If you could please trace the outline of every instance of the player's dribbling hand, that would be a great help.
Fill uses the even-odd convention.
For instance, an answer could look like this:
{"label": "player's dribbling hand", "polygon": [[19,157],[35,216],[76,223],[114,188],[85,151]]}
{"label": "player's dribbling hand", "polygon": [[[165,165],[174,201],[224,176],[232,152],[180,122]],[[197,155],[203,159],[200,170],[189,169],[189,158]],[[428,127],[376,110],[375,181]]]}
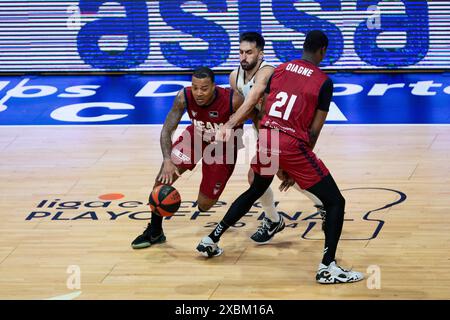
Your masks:
{"label": "player's dribbling hand", "polygon": [[178,169],[173,162],[169,159],[163,161],[163,167],[160,175],[157,180],[164,184],[172,184],[174,174],[176,174],[179,178],[180,174],[178,170]]}

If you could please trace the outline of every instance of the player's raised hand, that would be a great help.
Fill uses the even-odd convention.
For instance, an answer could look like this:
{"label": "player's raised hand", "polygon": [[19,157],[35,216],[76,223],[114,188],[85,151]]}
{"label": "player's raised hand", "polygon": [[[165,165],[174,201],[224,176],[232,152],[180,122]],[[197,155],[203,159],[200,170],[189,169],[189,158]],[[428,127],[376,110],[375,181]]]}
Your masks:
{"label": "player's raised hand", "polygon": [[165,159],[163,163],[163,167],[160,175],[157,180],[164,184],[172,184],[174,175],[175,173],[179,178],[180,174],[178,170],[178,169],[175,165],[171,160],[172,159]]}

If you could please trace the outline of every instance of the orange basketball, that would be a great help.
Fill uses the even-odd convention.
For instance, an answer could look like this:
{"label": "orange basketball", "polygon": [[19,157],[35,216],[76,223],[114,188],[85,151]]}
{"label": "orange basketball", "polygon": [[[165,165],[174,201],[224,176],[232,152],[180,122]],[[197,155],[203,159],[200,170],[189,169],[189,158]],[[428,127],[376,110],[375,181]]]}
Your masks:
{"label": "orange basketball", "polygon": [[173,186],[167,185],[162,184],[154,188],[149,197],[149,203],[151,211],[163,217],[167,216],[171,216],[179,209],[181,202],[181,198],[179,193]]}

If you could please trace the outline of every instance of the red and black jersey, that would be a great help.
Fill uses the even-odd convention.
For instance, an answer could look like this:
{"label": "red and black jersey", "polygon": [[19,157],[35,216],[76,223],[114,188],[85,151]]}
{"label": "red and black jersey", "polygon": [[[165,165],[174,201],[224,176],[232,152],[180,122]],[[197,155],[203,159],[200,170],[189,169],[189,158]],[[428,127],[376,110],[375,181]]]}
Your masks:
{"label": "red and black jersey", "polygon": [[192,94],[191,87],[186,87],[184,90],[187,106],[187,110],[190,118],[195,128],[197,133],[199,133],[203,136],[203,140],[209,142],[213,138],[220,127],[222,125],[228,121],[233,112],[232,100],[233,94],[233,90],[228,88],[223,88],[216,86],[215,89],[215,98],[208,106],[198,106]]}
{"label": "red and black jersey", "polygon": [[261,121],[261,127],[265,127],[277,129],[305,142],[309,143],[309,136],[308,132],[315,114],[317,108],[327,111],[331,100],[333,85],[331,79],[314,64],[305,60],[294,60],[289,62],[282,64],[275,69],[267,89],[269,94],[265,107],[265,114]]}

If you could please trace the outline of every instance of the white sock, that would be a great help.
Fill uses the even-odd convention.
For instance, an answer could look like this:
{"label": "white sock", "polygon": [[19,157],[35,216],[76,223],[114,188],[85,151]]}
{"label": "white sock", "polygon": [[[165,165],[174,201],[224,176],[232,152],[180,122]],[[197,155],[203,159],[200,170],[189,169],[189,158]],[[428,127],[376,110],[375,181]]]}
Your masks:
{"label": "white sock", "polygon": [[275,206],[274,202],[274,198],[272,189],[269,187],[265,192],[259,199],[263,208],[265,212],[265,216],[271,220],[273,222],[279,222],[280,218],[279,214]]}
{"label": "white sock", "polygon": [[302,193],[314,203],[314,205],[319,206],[323,206],[323,204],[319,198],[318,198],[313,194],[306,190],[301,189],[296,182],[293,186],[296,189]]}

